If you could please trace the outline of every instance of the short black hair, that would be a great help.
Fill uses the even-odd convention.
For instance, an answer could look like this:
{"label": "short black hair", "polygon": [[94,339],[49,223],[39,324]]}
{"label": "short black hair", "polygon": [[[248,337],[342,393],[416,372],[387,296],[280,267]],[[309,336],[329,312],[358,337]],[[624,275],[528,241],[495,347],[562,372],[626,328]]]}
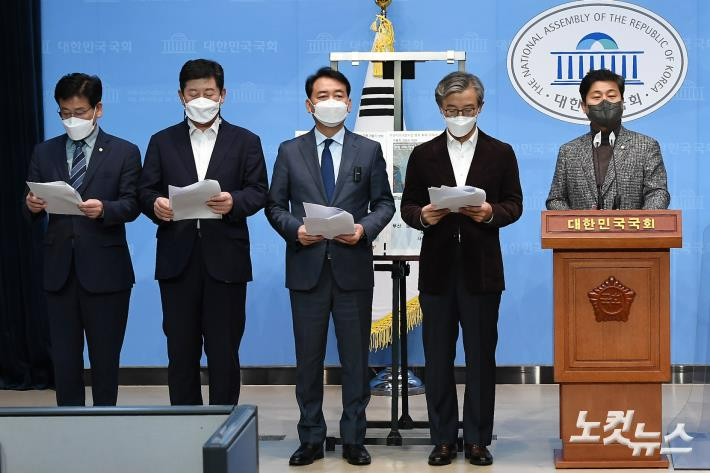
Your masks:
{"label": "short black hair", "polygon": [[316,73],[309,76],[305,83],[305,89],[306,95],[310,98],[313,91],[313,86],[316,81],[317,80],[323,77],[327,77],[335,80],[345,85],[347,94],[349,97],[351,90],[351,86],[346,76],[340,72],[330,67],[321,67]]}
{"label": "short black hair", "polygon": [[579,90],[583,104],[586,103],[586,97],[594,82],[603,81],[615,82],[618,86],[621,96],[623,99],[625,87],[625,81],[623,77],[607,69],[599,69],[595,70],[590,70],[581,81]]}
{"label": "short black hair", "polygon": [[83,97],[87,99],[93,109],[101,101],[102,95],[102,83],[98,76],[75,72],[65,75],[57,82],[54,94],[55,101],[59,104],[59,100],[67,100],[76,97]]}
{"label": "short black hair", "polygon": [[192,60],[188,60],[182,67],[179,76],[180,90],[184,91],[187,82],[191,80],[200,79],[205,79],[214,78],[217,86],[221,92],[224,87],[224,74],[223,67],[215,61],[206,59],[196,59]]}

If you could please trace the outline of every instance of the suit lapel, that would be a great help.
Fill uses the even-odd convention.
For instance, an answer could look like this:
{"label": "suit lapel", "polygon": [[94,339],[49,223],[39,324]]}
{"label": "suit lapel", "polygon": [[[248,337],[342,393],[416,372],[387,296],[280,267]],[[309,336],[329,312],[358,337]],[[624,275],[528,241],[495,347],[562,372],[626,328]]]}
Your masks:
{"label": "suit lapel", "polygon": [[489,137],[479,129],[473,156],[464,185],[475,186],[474,181],[480,182],[483,181],[488,174],[487,169],[492,165],[493,161],[492,159],[495,158],[490,151],[489,143]]}
{"label": "suit lapel", "polygon": [[612,161],[610,161],[602,188],[602,195],[605,195],[617,177],[616,174],[618,167],[624,160],[628,154],[629,150],[629,142],[631,137],[627,130],[622,127],[621,126],[619,136],[616,140],[613,148]]}
{"label": "suit lapel", "polygon": [[178,159],[181,161],[192,180],[197,181],[197,173],[194,156],[192,149],[190,138],[189,127],[186,119],[181,127],[177,128],[173,141],[177,149]]}
{"label": "suit lapel", "polygon": [[305,164],[313,179],[314,183],[319,190],[322,197],[322,201],[328,204],[324,187],[320,171],[315,140],[315,134],[312,128],[312,130],[306,134],[301,136],[299,146],[300,152]]}
{"label": "suit lapel", "polygon": [[434,153],[435,159],[433,165],[438,169],[442,179],[442,184],[451,187],[456,186],[456,180],[447,145],[448,141],[447,132],[445,131],[436,139]]}
{"label": "suit lapel", "polygon": [[58,178],[57,180],[61,180],[67,182],[69,181],[69,167],[66,148],[68,137],[65,133],[60,139],[56,139],[52,145],[52,149],[50,155],[57,172]]}
{"label": "suit lapel", "polygon": [[333,194],[333,198],[332,202],[336,202],[339,195],[348,180],[348,176],[352,176],[353,172],[353,167],[356,160],[358,146],[356,142],[357,138],[350,131],[345,130],[339,170],[336,182],[336,186]]}
{"label": "suit lapel", "polygon": [[86,189],[98,170],[107,159],[111,150],[110,142],[111,138],[100,129],[99,130],[90,158],[85,177],[81,185],[78,190],[81,193]]}
{"label": "suit lapel", "polygon": [[592,201],[593,202],[597,202],[597,196],[596,175],[594,167],[592,147],[592,142],[593,136],[591,132],[586,134],[577,150],[578,155]]}
{"label": "suit lapel", "polygon": [[205,178],[213,178],[217,170],[226,157],[234,138],[237,129],[223,119],[219,127],[215,144],[208,166],[206,173]]}

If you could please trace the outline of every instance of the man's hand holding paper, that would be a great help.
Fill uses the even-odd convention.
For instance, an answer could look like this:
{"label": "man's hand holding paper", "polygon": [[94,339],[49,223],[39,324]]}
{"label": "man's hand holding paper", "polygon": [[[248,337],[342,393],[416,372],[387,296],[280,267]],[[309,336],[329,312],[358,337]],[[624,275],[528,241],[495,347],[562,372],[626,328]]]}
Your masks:
{"label": "man's hand holding paper", "polygon": [[227,192],[221,192],[218,194],[213,196],[208,200],[206,204],[213,212],[217,214],[224,215],[230,212],[233,206],[233,199],[231,194]]}
{"label": "man's hand holding paper", "polygon": [[364,227],[360,224],[354,224],[355,232],[352,234],[344,234],[336,236],[334,240],[347,245],[353,245],[357,244],[364,234]]}
{"label": "man's hand holding paper", "polygon": [[51,214],[78,215],[84,215],[79,206],[83,204],[82,198],[76,190],[70,185],[64,181],[55,181],[46,183],[26,182],[31,191],[30,195],[26,200],[29,209],[34,213],[44,210]]}
{"label": "man's hand holding paper", "polygon": [[26,195],[26,204],[29,210],[33,213],[38,213],[46,209],[47,203],[42,199],[38,197],[31,191]]}
{"label": "man's hand holding paper", "polygon": [[493,211],[492,206],[488,202],[484,202],[481,206],[475,207],[473,206],[463,207],[459,209],[459,212],[464,215],[471,218],[477,222],[487,222],[491,218]]}
{"label": "man's hand holding paper", "polygon": [[447,208],[439,209],[434,205],[430,203],[421,209],[421,222],[425,225],[433,225],[437,224],[440,220],[450,213],[450,210]]}

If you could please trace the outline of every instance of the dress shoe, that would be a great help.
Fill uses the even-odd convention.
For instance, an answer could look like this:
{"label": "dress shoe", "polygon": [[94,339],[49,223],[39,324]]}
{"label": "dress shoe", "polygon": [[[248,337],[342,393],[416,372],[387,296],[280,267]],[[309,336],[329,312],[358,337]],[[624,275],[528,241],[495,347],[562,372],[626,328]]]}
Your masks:
{"label": "dress shoe", "polygon": [[316,460],[324,458],[323,445],[321,444],[302,443],[290,458],[289,465],[296,466],[300,466],[312,464]]}
{"label": "dress shoe", "polygon": [[457,453],[457,448],[456,444],[440,444],[435,446],[428,458],[428,464],[435,466],[441,466],[451,464],[452,459],[456,457]]}
{"label": "dress shoe", "polygon": [[371,456],[363,445],[359,444],[344,444],[343,447],[342,454],[343,458],[347,459],[347,462],[352,465],[367,465],[371,463]]}
{"label": "dress shoe", "polygon": [[468,458],[471,464],[481,466],[491,465],[493,462],[493,457],[489,451],[486,446],[480,446],[476,444],[465,444],[464,449],[465,457]]}

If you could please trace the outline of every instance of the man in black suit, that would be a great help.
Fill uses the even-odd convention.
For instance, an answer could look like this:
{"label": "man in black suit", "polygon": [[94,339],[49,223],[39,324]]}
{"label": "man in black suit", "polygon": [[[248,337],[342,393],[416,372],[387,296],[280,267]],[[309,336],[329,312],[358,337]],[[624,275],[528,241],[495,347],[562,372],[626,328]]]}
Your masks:
{"label": "man in black suit", "polygon": [[[363,445],[366,424],[365,410],[370,398],[368,364],[373,288],[374,284],[372,242],[391,219],[395,210],[381,147],[378,143],[350,132],[343,124],[351,108],[350,83],[342,73],[328,68],[322,68],[306,80],[306,110],[314,116],[315,126],[310,132],[281,144],[274,168],[266,214],[272,226],[286,240],[286,285],[290,291],[297,364],[296,396],[300,411],[298,429],[301,445],[288,461],[292,465],[306,465],[323,457],[323,444],[326,434],[326,425],[322,410],[323,390],[323,368],[329,320],[332,313],[343,372],[342,413],[339,430],[343,441],[343,456],[350,464],[367,465],[372,459]],[[340,235],[331,240],[308,234],[303,223],[305,202],[344,209],[353,215],[355,224],[354,233]]]}
{"label": "man in black suit", "polygon": [[[83,352],[85,335],[92,371],[92,392],[94,406],[112,406],[117,402],[119,359],[127,321],[130,295],[134,276],[123,224],[135,220],[139,214],[137,187],[141,169],[140,152],[133,144],[104,132],[98,125],[98,119],[103,116],[101,80],[97,77],[75,72],[61,78],[55,87],[55,98],[66,133],[37,145],[32,156],[27,180],[31,182],[67,181],[80,193],[84,203],[78,206],[84,216],[50,214],[44,242],[44,286],[47,296],[52,356],[54,364],[57,404],[61,406],[85,406],[85,391],[83,379]],[[26,206],[33,219],[37,220],[46,216],[47,203],[29,191],[26,197]]]}
{"label": "man in black suit", "polygon": [[[495,396],[495,359],[498,312],[504,281],[499,229],[516,221],[522,213],[522,194],[515,155],[511,146],[487,135],[475,125],[484,102],[484,87],[475,75],[456,71],[443,78],[435,89],[435,98],[447,125],[447,131],[414,149],[409,160],[401,206],[402,219],[409,225],[424,232],[420,256],[419,289],[423,320],[423,340],[426,370],[427,401],[432,441],[436,445],[429,458],[430,465],[448,465],[456,455],[458,430],[458,405],[453,368],[460,322],[466,358],[466,386],[463,413],[465,455],[475,466],[492,464],[492,456],[486,447],[491,443]],[[474,185],[486,191],[486,201],[479,207],[464,207],[453,213],[445,209],[438,209],[429,202],[428,187]]]}
{"label": "man in black suit", "polygon": [[[246,283],[252,279],[247,218],[265,206],[267,191],[267,175],[260,139],[256,134],[223,120],[219,113],[226,94],[223,67],[214,61],[199,59],[187,61],[181,69],[179,97],[185,108],[186,119],[153,135],[148,145],[140,186],[139,195],[142,212],[158,225],[155,278],[159,281],[163,311],[163,328],[167,338],[169,363],[168,373],[170,398],[173,405],[201,405],[200,364],[203,341],[209,369],[209,403],[217,405],[229,405],[238,403],[240,387],[240,368],[238,351],[245,324]],[[175,221],[168,195],[168,185],[183,187],[205,179],[217,180],[223,190],[205,203],[220,219],[192,219]]]}

